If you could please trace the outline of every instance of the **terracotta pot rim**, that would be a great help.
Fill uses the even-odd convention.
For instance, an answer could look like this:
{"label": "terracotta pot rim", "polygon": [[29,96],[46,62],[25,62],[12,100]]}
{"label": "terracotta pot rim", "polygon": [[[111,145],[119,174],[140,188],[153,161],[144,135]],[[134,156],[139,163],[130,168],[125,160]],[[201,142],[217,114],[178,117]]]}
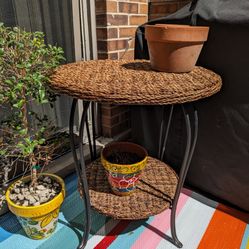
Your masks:
{"label": "terracotta pot rim", "polygon": [[172,24],[159,24],[151,25],[147,24],[149,25],[145,25],[145,27],[149,27],[158,28],[169,30],[169,29],[184,30],[192,30],[201,31],[199,30],[205,31],[210,28],[207,26],[194,26],[188,25]]}
{"label": "terracotta pot rim", "polygon": [[177,43],[202,43],[206,41],[208,37],[209,27],[201,26],[176,25],[161,24],[159,25],[146,25],[145,28],[145,36],[148,41],[160,42]]}

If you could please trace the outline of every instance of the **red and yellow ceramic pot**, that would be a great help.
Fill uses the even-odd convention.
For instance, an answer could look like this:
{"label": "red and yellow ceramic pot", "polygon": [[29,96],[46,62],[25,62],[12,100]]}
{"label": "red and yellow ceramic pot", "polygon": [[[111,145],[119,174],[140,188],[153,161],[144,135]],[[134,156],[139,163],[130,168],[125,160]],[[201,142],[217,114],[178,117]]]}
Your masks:
{"label": "red and yellow ceramic pot", "polygon": [[[47,203],[42,204],[38,206],[31,206],[27,207],[16,205],[9,197],[10,193],[14,186],[15,182],[9,187],[6,193],[6,198],[10,211],[16,215],[24,230],[28,236],[32,239],[42,239],[47,237],[51,235],[56,228],[59,212],[60,207],[65,197],[65,185],[63,179],[53,174],[41,174],[47,176],[48,176],[55,180],[60,184],[62,188],[59,194]],[[30,176],[26,176],[21,180],[25,182],[30,181]]]}
{"label": "red and yellow ceramic pot", "polygon": [[[105,169],[107,174],[107,178],[112,190],[115,194],[123,196],[124,195],[128,195],[132,193],[136,188],[136,186],[141,176],[142,172],[146,165],[148,156],[147,152],[144,148],[139,145],[133,143],[127,142],[114,142],[107,145],[102,151],[101,156],[101,160],[102,164]],[[137,155],[140,160],[132,164],[116,164],[109,161],[108,162],[108,158],[114,153],[118,153],[120,152],[133,153]]]}

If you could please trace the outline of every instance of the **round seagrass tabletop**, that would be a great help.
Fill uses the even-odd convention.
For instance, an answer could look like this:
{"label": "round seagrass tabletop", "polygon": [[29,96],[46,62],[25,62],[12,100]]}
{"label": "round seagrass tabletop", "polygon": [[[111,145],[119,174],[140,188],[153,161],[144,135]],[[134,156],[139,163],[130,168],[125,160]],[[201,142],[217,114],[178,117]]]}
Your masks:
{"label": "round seagrass tabletop", "polygon": [[169,73],[152,71],[149,61],[141,60],[92,60],[90,61],[83,61],[60,66],[52,76],[50,84],[51,88],[60,93],[69,95],[75,98],[91,101],[102,102],[107,102],[117,104],[122,104],[159,105],[174,104],[181,103],[190,102],[210,96],[214,94],[220,90],[222,83],[220,76],[213,72],[202,67],[195,67],[190,73]]}
{"label": "round seagrass tabletop", "polygon": [[144,219],[150,216],[158,214],[170,207],[170,205],[174,197],[178,180],[178,177],[172,168],[171,168],[166,164],[154,158],[150,157],[149,156],[148,161],[141,178],[135,191],[135,192],[128,196],[120,196],[113,194],[109,185],[104,168],[101,164],[100,159],[93,162],[87,167],[87,176],[90,192],[90,196],[91,206],[97,211],[107,216],[110,216],[116,219],[127,219],[131,220]]}

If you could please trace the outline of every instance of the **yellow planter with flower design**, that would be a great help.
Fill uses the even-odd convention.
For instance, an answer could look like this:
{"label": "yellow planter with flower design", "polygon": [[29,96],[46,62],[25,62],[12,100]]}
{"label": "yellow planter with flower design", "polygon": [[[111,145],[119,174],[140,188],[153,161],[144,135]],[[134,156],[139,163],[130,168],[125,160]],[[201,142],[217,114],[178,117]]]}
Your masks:
{"label": "yellow planter with flower design", "polygon": [[[106,171],[107,178],[113,192],[117,195],[124,196],[132,194],[135,190],[144,169],[147,163],[148,155],[147,151],[139,145],[129,142],[113,142],[107,145],[106,145],[101,154],[101,160],[102,164]],[[122,153],[128,154],[132,154],[136,156],[135,162],[126,163],[120,162],[126,158],[122,158]],[[119,160],[120,164],[112,162],[109,157],[114,155],[118,155],[120,156]]]}
{"label": "yellow planter with flower design", "polygon": [[[8,189],[6,193],[6,198],[10,211],[16,215],[23,228],[28,236],[33,239],[42,239],[47,237],[51,235],[56,228],[59,212],[60,207],[64,200],[65,196],[65,185],[63,179],[53,174],[42,174],[40,175],[48,176],[55,180],[62,186],[60,193],[47,203],[42,204],[38,206],[30,206],[26,207],[17,205],[9,198],[10,193],[14,186],[16,182],[13,183]],[[26,182],[30,180],[30,175],[22,179],[23,182]]]}

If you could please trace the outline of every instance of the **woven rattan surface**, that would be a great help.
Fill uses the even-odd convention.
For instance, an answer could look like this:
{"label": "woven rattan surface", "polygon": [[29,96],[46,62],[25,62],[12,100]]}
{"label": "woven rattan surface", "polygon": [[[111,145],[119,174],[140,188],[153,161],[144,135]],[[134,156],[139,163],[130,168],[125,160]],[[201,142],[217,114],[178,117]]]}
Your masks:
{"label": "woven rattan surface", "polygon": [[195,67],[193,71],[181,74],[158,72],[152,70],[148,61],[134,60],[94,60],[90,61],[84,61],[60,66],[51,78],[51,87],[58,92],[69,95],[76,98],[87,100],[102,102],[107,102],[119,104],[146,104],[153,105],[172,104],[189,102],[210,96],[214,94],[220,90],[222,83],[220,76],[211,71],[201,67]]}
{"label": "woven rattan surface", "polygon": [[94,209],[103,214],[118,219],[143,219],[160,213],[169,207],[175,193],[178,178],[173,169],[164,163],[156,159],[149,157],[148,159],[148,163],[145,169],[135,192],[128,196],[119,196],[112,193],[108,183],[104,168],[101,164],[100,160],[95,161],[87,167],[87,175],[90,192],[91,204]]}

